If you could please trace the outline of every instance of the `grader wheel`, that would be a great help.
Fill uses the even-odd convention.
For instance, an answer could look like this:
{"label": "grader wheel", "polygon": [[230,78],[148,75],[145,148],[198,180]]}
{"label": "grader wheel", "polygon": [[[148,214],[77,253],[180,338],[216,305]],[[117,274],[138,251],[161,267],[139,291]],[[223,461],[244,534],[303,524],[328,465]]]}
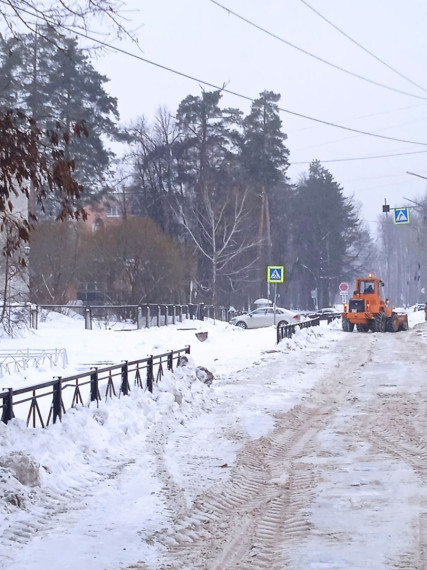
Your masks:
{"label": "grader wheel", "polygon": [[399,320],[397,316],[398,315],[391,315],[393,316],[387,318],[386,321],[386,331],[389,332],[397,332],[399,329]]}
{"label": "grader wheel", "polygon": [[343,317],[342,318],[342,328],[344,332],[353,332],[354,327],[354,323],[351,323],[347,318]]}
{"label": "grader wheel", "polygon": [[386,319],[385,315],[383,311],[380,311],[379,313],[375,315],[372,325],[372,328],[373,332],[385,332],[386,328]]}

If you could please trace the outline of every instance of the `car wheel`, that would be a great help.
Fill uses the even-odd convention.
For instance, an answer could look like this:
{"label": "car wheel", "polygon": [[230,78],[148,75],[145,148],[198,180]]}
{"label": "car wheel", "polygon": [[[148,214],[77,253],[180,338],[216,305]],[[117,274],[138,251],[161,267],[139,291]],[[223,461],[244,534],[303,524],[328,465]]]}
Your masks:
{"label": "car wheel", "polygon": [[237,326],[243,329],[247,329],[247,324],[243,321],[239,321],[236,323],[236,327]]}
{"label": "car wheel", "polygon": [[281,326],[289,324],[286,320],[281,320],[278,324],[278,326]]}

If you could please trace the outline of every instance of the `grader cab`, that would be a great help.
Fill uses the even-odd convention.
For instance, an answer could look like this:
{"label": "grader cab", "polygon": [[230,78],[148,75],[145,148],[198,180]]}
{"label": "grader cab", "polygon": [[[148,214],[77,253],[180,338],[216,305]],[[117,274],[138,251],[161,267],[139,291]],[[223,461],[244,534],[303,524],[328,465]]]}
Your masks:
{"label": "grader cab", "polygon": [[348,305],[344,305],[344,311],[342,314],[342,327],[345,332],[353,332],[355,325],[359,332],[367,332],[371,330],[374,332],[395,332],[408,329],[408,317],[406,313],[395,311],[389,303],[388,298],[384,300],[384,284],[382,280],[369,274],[366,278],[357,278],[353,295],[350,299]]}

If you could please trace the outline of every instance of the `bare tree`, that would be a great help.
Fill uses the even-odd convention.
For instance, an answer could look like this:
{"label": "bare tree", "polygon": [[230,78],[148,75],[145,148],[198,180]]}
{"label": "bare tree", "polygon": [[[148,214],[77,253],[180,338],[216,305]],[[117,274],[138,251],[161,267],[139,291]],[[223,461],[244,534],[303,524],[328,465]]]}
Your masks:
{"label": "bare tree", "polygon": [[181,215],[182,223],[199,252],[208,262],[210,266],[210,283],[205,286],[211,291],[211,303],[217,305],[218,285],[221,278],[234,282],[236,280],[243,282],[245,273],[254,266],[257,260],[256,249],[259,241],[258,237],[248,237],[247,228],[247,223],[250,217],[250,212],[246,207],[248,191],[230,191],[221,202],[215,201],[205,185],[202,196],[201,206],[192,210],[191,220],[181,207]]}
{"label": "bare tree", "polygon": [[418,302],[425,302],[427,289],[427,203],[426,199],[415,207],[411,207],[410,218],[410,223],[401,225],[393,223],[393,218],[387,215],[381,219],[379,236],[380,246],[380,271],[386,285],[386,293],[394,304],[403,305],[411,305]]}
{"label": "bare tree", "polygon": [[34,32],[39,24],[51,26],[86,36],[90,33],[91,25],[96,18],[98,25],[98,30],[102,29],[104,38],[108,31],[119,37],[131,36],[126,27],[127,22],[123,15],[122,9],[126,4],[121,0],[63,0],[59,2],[55,0],[2,0],[0,4],[0,22],[2,21],[12,34],[23,28]]}
{"label": "bare tree", "polygon": [[160,108],[157,114],[154,125],[148,125],[143,117],[129,131],[132,138],[132,150],[127,159],[133,161],[133,179],[135,186],[135,202],[136,210],[140,215],[148,216],[160,224],[163,230],[172,235],[178,236],[180,229],[174,209],[175,199],[182,198],[182,187],[176,180],[179,167],[179,162],[176,155],[178,150],[180,133],[175,120],[166,109]]}

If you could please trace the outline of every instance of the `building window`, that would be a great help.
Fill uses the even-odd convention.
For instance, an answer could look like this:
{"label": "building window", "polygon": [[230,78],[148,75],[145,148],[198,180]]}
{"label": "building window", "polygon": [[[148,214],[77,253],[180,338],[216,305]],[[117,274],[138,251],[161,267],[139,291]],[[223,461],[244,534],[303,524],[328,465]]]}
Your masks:
{"label": "building window", "polygon": [[121,207],[117,205],[111,205],[108,210],[107,212],[107,216],[110,217],[121,217],[122,213],[121,211]]}

